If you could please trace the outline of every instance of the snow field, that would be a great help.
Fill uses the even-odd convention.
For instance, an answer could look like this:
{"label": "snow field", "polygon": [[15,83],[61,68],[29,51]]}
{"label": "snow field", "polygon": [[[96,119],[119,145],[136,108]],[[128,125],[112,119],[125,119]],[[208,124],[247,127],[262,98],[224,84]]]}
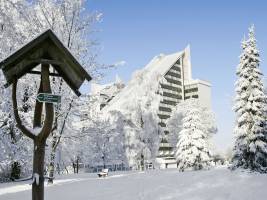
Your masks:
{"label": "snow field", "polygon": [[[106,178],[96,178],[96,174],[79,174],[73,181],[65,182],[64,181],[60,184],[56,184],[52,187],[46,187],[45,195],[45,199],[54,200],[58,199],[71,200],[75,199],[80,200],[115,200],[119,199],[124,200],[179,200],[240,200],[264,199],[267,195],[266,185],[267,183],[267,174],[249,173],[245,171],[231,171],[224,167],[205,171],[192,171],[180,172],[176,169],[170,170],[156,170],[146,171],[143,173],[129,172],[121,174],[111,174]],[[31,191],[27,190],[25,191],[0,195],[0,200],[11,200],[18,199],[22,200],[30,199]],[[66,175],[65,180],[71,180],[74,176],[68,179]]]}

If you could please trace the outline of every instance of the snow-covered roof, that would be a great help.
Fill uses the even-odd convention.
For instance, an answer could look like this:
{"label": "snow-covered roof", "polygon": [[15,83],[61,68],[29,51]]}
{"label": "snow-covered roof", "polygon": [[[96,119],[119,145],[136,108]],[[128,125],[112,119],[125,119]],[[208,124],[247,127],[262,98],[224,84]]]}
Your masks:
{"label": "snow-covered roof", "polygon": [[165,75],[172,65],[183,55],[184,51],[179,52],[168,55],[161,54],[157,56],[156,56],[145,66],[144,70],[150,71],[151,73],[155,72],[161,75]]}
{"label": "snow-covered roof", "polygon": [[137,71],[133,74],[132,78],[124,89],[118,94],[113,98],[109,105],[104,108],[103,111],[120,110],[127,110],[133,105],[130,105],[134,103],[148,97],[153,98],[156,94],[159,87],[159,82],[165,77],[163,77],[167,72],[180,57],[184,55],[185,51],[186,50],[178,52],[168,55],[161,54],[156,56],[142,69]]}
{"label": "snow-covered roof", "polygon": [[99,84],[95,83],[95,82],[91,84],[91,94],[96,95],[96,94],[100,95],[104,95],[110,98],[114,96],[118,93],[125,87],[124,83],[120,80],[118,76],[117,75],[115,82],[110,83],[106,84]]}
{"label": "snow-covered roof", "polygon": [[102,92],[100,91],[107,87],[111,86],[113,83],[107,84],[99,84],[95,82],[92,82],[91,85],[91,94],[93,94],[93,95]]}

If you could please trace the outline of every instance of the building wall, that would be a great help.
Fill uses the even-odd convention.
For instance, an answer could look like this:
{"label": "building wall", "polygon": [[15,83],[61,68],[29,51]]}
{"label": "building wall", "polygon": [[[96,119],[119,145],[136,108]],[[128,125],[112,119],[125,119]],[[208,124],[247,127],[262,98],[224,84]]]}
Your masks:
{"label": "building wall", "polygon": [[165,73],[164,77],[164,81],[160,83],[160,90],[159,92],[162,98],[161,99],[159,107],[158,115],[160,119],[160,123],[159,123],[161,127],[166,127],[166,120],[170,117],[172,110],[183,98],[183,92],[182,77],[181,72],[182,74],[180,59],[178,61],[171,66],[169,70]]}
{"label": "building wall", "polygon": [[[159,92],[162,98],[161,99],[159,107],[158,115],[160,119],[159,125],[160,125],[166,135],[168,135],[169,131],[166,127],[166,121],[171,115],[172,110],[174,109],[177,104],[183,100],[183,77],[182,58],[179,58],[170,68],[165,74],[164,77],[164,82],[160,82],[160,92]],[[173,147],[167,142],[166,138],[163,137],[160,145],[158,158],[159,157],[170,157],[174,156],[174,154]]]}
{"label": "building wall", "polygon": [[190,50],[188,46],[184,51],[183,55],[171,66],[164,76],[164,81],[160,83],[160,90],[161,100],[158,113],[160,120],[159,124],[164,131],[165,135],[162,139],[159,150],[158,161],[162,160],[160,163],[167,168],[172,165],[175,161],[174,156],[174,149],[166,139],[169,132],[166,126],[166,122],[171,115],[172,110],[176,107],[177,104],[188,99],[199,99],[200,105],[206,107],[211,108],[211,86],[208,82],[200,80],[192,80],[191,64],[190,55]]}
{"label": "building wall", "polygon": [[195,98],[193,99],[198,99],[201,106],[209,108],[211,108],[211,86],[208,82],[200,80],[192,80],[192,81],[187,83],[185,86],[185,100]]}
{"label": "building wall", "polygon": [[191,63],[191,59],[190,46],[187,46],[184,51],[184,53],[182,61],[183,70],[184,80],[187,81],[191,81],[192,79],[192,74]]}
{"label": "building wall", "polygon": [[204,107],[211,108],[211,86],[206,84],[200,83],[198,85],[198,89],[199,101],[200,105]]}

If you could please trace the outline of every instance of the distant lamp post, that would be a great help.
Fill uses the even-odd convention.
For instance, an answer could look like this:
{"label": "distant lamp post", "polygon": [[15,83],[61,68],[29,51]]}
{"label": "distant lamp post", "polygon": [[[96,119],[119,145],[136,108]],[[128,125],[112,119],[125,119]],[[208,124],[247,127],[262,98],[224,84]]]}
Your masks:
{"label": "distant lamp post", "polygon": [[[53,104],[60,102],[60,96],[52,94],[49,76],[53,76],[62,77],[64,80],[77,96],[80,96],[79,88],[85,80],[90,81],[91,77],[83,68],[69,51],[61,42],[51,30],[47,30],[38,37],[31,41],[7,58],[2,61],[0,65],[7,82],[4,87],[12,86],[12,98],[14,114],[17,126],[24,135],[32,139],[34,144],[33,167],[32,200],[44,200],[44,161],[46,140],[51,132],[54,119],[54,108]],[[24,126],[19,115],[17,101],[17,96],[16,96],[18,80],[26,74],[34,74],[41,75],[40,84],[36,101],[33,119],[33,128],[41,131],[35,133],[28,128]],[[42,121],[43,105],[45,103],[45,117]],[[49,67],[53,67],[57,73],[50,73]],[[41,64],[41,71],[32,70]]]}

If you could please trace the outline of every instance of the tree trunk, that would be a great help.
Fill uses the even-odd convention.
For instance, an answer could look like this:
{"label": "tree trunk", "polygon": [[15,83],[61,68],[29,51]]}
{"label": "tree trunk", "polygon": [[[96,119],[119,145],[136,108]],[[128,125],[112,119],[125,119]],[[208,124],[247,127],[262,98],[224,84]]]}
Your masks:
{"label": "tree trunk", "polygon": [[55,169],[55,159],[56,151],[57,137],[55,136],[53,136],[52,147],[50,155],[50,160],[49,167],[48,171],[49,169],[49,175],[48,184],[53,184],[54,175]]}
{"label": "tree trunk", "polygon": [[75,162],[74,160],[72,164],[73,166],[73,171],[75,175],[76,172],[76,167]]}
{"label": "tree trunk", "polygon": [[[55,171],[55,156],[58,144],[60,143],[61,137],[63,133],[67,119],[68,116],[72,107],[72,102],[73,104],[74,99],[72,99],[69,105],[69,107],[63,121],[63,123],[58,137],[54,134],[56,134],[56,132],[54,133],[52,141],[52,145],[50,157],[49,172],[49,177],[48,182],[49,184],[53,184],[53,180]],[[55,126],[55,131],[57,130],[58,126],[58,121],[59,107],[57,107],[56,113]],[[61,92],[61,88],[62,82],[61,80],[59,93]],[[74,169],[74,174],[75,172],[75,167]]]}
{"label": "tree trunk", "polygon": [[48,184],[53,184],[54,175],[55,169],[55,153],[53,150],[50,154],[50,160],[49,167],[48,171],[49,170],[48,174],[49,176],[48,180]]}
{"label": "tree trunk", "polygon": [[102,157],[103,161],[103,167],[105,170],[106,167],[105,158],[104,154]]}
{"label": "tree trunk", "polygon": [[141,170],[144,171],[144,156],[145,155],[141,154],[141,159],[140,164],[141,166]]}
{"label": "tree trunk", "polygon": [[32,200],[44,200],[44,175],[43,177],[44,170],[44,166],[45,148],[45,142],[39,142],[35,140],[34,142],[34,146],[33,165],[33,175],[32,194]]}
{"label": "tree trunk", "polygon": [[79,159],[77,157],[76,164],[76,170],[78,171],[76,171],[78,175],[79,169]]}

